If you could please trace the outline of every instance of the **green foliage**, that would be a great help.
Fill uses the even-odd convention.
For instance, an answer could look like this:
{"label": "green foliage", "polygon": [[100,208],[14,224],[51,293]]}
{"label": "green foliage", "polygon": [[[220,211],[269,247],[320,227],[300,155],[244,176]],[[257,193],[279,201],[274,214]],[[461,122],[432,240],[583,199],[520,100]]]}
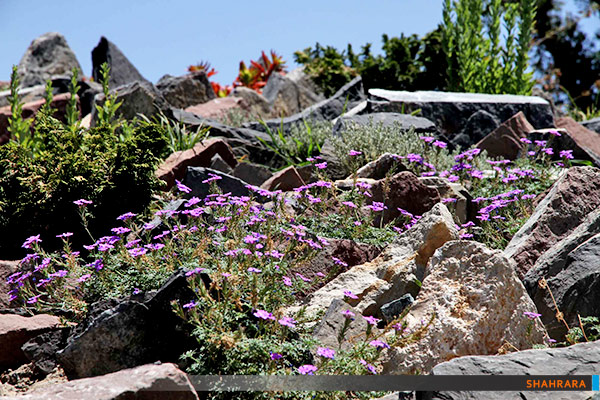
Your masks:
{"label": "green foliage", "polygon": [[[528,72],[528,53],[533,30],[536,6],[534,0],[521,0],[518,4],[512,3],[503,4],[500,0],[461,0],[455,1],[445,0],[443,11],[442,44],[446,57],[448,90],[456,91],[501,94],[505,93],[530,95],[534,83],[531,72]],[[501,22],[506,32],[504,47],[500,46]],[[502,64],[498,61],[501,53]]]}
{"label": "green foliage", "polygon": [[69,89],[70,96],[66,111],[66,125],[69,130],[76,133],[79,128],[79,111],[77,105],[77,94],[80,88],[78,81],[78,69],[74,66],[72,70],[72,75],[70,84]]}
{"label": "green foliage", "polygon": [[52,82],[49,80],[46,81],[44,99],[45,101],[41,108],[39,112],[46,115],[51,116],[54,112],[55,111],[51,106],[51,104],[53,100],[53,95]]}
{"label": "green foliage", "polygon": [[[199,126],[195,132],[188,132],[186,125],[180,122],[170,120],[162,113],[156,118],[156,122],[165,133],[165,135],[167,142],[167,147],[170,153],[191,149],[197,144],[207,139],[210,133],[210,127],[205,127]],[[148,122],[147,117],[142,117]]]}
{"label": "green foliage", "polygon": [[11,135],[11,139],[19,143],[25,148],[32,152],[35,145],[33,138],[30,131],[31,120],[24,120],[22,117],[22,102],[20,102],[18,94],[19,82],[19,78],[16,65],[13,65],[10,84],[10,89],[11,93],[9,97],[9,101],[11,108],[11,115],[9,122],[8,130]]}
{"label": "green foliage", "polygon": [[600,319],[596,317],[581,317],[581,323],[582,327],[574,327],[570,329],[565,337],[566,341],[565,345],[566,344],[574,344],[588,341],[592,342],[600,339]]}
{"label": "green foliage", "polygon": [[238,108],[233,108],[228,110],[217,120],[222,124],[233,127],[241,127],[244,123],[258,120],[260,117],[256,116],[249,112]]}
{"label": "green foliage", "polygon": [[100,83],[102,84],[104,97],[105,99],[102,105],[96,105],[98,119],[97,126],[109,126],[113,133],[118,128],[120,120],[115,122],[116,112],[123,102],[116,102],[117,95],[114,93],[111,94],[109,88],[109,78],[110,68],[106,62],[101,65],[101,78]]}

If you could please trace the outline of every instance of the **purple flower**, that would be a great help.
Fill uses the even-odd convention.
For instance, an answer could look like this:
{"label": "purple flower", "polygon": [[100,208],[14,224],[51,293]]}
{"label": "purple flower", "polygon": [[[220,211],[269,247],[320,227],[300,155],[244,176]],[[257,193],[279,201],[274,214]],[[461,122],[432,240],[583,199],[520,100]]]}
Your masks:
{"label": "purple flower", "polygon": [[130,232],[131,232],[131,229],[124,227],[114,227],[116,228],[112,228],[111,231],[112,232],[118,235],[123,234]]}
{"label": "purple flower", "polygon": [[370,372],[374,374],[377,374],[377,370],[376,369],[373,365],[368,363],[363,359],[362,360],[361,358],[360,363],[365,366],[366,369]]}
{"label": "purple flower", "polygon": [[532,142],[532,141],[526,138],[521,138],[520,141],[527,144],[531,144]]}
{"label": "purple flower", "polygon": [[186,193],[189,193],[193,190],[187,186],[183,184],[178,180],[176,180],[176,185],[179,191]]}
{"label": "purple flower", "polygon": [[528,154],[530,156],[535,156],[536,152],[534,151],[528,151],[527,155]]}
{"label": "purple flower", "polygon": [[48,275],[50,277],[65,277],[67,275],[67,271],[65,270],[60,270]]}
{"label": "purple flower", "polygon": [[128,252],[131,256],[135,258],[144,255],[147,251],[148,250],[142,247],[138,247],[133,249],[128,250]]}
{"label": "purple flower", "polygon": [[117,217],[117,221],[118,220],[124,221],[127,220],[136,216],[138,214],[130,213],[132,212],[128,212],[126,213],[121,215]]}
{"label": "purple flower", "polygon": [[426,142],[426,143],[430,143],[434,141],[435,139],[434,137],[430,136],[420,136],[420,139]]}
{"label": "purple flower", "polygon": [[298,368],[298,372],[303,375],[314,375],[314,372],[317,371],[317,367],[313,366],[315,365],[305,364],[307,365],[302,365],[302,366]]}
{"label": "purple flower", "polygon": [[542,152],[546,153],[548,155],[553,155],[554,153],[552,148],[546,148],[542,149]]}
{"label": "purple flower", "polygon": [[533,320],[537,318],[537,317],[541,317],[541,314],[537,314],[539,313],[525,311],[523,314],[525,316],[531,320]]}
{"label": "purple flower", "polygon": [[362,152],[354,150],[350,150],[349,153],[350,156],[357,156],[362,154]]}
{"label": "purple flower", "polygon": [[574,158],[572,152],[574,151],[572,150],[563,150],[561,151],[560,151],[559,155],[561,158],[572,159]]}
{"label": "purple flower", "polygon": [[341,312],[344,316],[345,318],[349,319],[353,319],[355,317],[355,313],[349,310],[345,310]]}
{"label": "purple flower", "polygon": [[56,235],[57,238],[66,238],[71,236],[74,234],[71,232],[66,232],[59,235]]}
{"label": "purple flower", "polygon": [[73,203],[80,207],[83,207],[92,204],[93,202],[89,200],[84,199],[80,199],[73,202]]}
{"label": "purple flower", "polygon": [[100,259],[98,259],[90,263],[85,266],[92,267],[93,267],[98,271],[100,271],[103,267],[103,261]]}
{"label": "purple flower", "polygon": [[436,146],[440,148],[446,148],[448,144],[442,141],[437,140],[432,143],[433,146]]}
{"label": "purple flower", "polygon": [[342,202],[342,204],[347,206],[351,208],[357,208],[357,206],[351,201],[346,201]]}
{"label": "purple flower", "polygon": [[289,277],[285,276],[284,275],[283,280],[284,285],[289,286],[289,287],[292,286],[292,281]]}
{"label": "purple flower", "polygon": [[410,154],[407,154],[406,158],[411,162],[421,163],[423,161],[423,157],[420,155],[412,153],[408,153]]}
{"label": "purple flower", "polygon": [[336,265],[340,265],[344,267],[347,267],[348,265],[347,263],[336,257],[333,257],[332,255],[332,259]]}
{"label": "purple flower", "polygon": [[270,352],[270,356],[272,360],[277,360],[282,358],[283,357],[282,355],[278,353]]}
{"label": "purple flower", "polygon": [[369,208],[374,212],[378,212],[388,208],[381,202],[373,202],[373,204],[366,207]]}
{"label": "purple flower", "polygon": [[246,270],[249,272],[260,273],[263,271],[254,267],[251,267]]}
{"label": "purple flower", "polygon": [[343,292],[344,296],[352,299],[358,299],[358,296],[357,296],[350,291],[348,290],[347,290]]}
{"label": "purple flower", "polygon": [[457,201],[457,199],[455,198],[444,198],[440,201],[445,204],[448,203],[453,203]]}
{"label": "purple flower", "polygon": [[78,279],[79,282],[84,282],[88,280],[91,276],[91,274],[86,274],[84,275],[83,275],[79,278]]}
{"label": "purple flower", "polygon": [[198,303],[194,301],[190,301],[192,302],[183,305],[183,308],[190,309],[195,307],[199,304]]}
{"label": "purple flower", "polygon": [[185,275],[187,277],[197,274],[198,274],[205,270],[205,268],[199,267],[198,267],[194,269],[186,272]]}
{"label": "purple flower", "polygon": [[455,175],[449,175],[447,179],[448,179],[449,182],[455,182],[459,180],[459,177]]}
{"label": "purple flower", "polygon": [[462,239],[466,239],[473,238],[474,235],[469,233],[464,233],[459,235],[459,237]]}
{"label": "purple flower", "polygon": [[40,235],[38,234],[39,235],[31,236],[28,238],[26,240],[23,244],[22,247],[23,248],[31,249],[33,243],[39,243],[43,240],[40,239]]}
{"label": "purple flower", "polygon": [[321,163],[315,164],[315,167],[319,169],[325,169],[327,166],[327,162],[323,162]]}
{"label": "purple flower", "polygon": [[335,351],[331,349],[324,347],[318,347],[317,351],[317,355],[319,355],[319,356],[331,359],[334,359],[335,353]]}
{"label": "purple flower", "polygon": [[159,250],[165,247],[165,245],[161,243],[157,243],[153,244],[146,244],[144,247],[150,250]]}
{"label": "purple flower", "polygon": [[552,135],[559,137],[562,135],[557,131],[555,130],[549,130],[548,132]]}
{"label": "purple flower", "polygon": [[272,313],[268,312],[264,310],[256,310],[253,314],[255,317],[266,320],[275,320],[275,318]]}
{"label": "purple flower", "polygon": [[376,326],[379,321],[380,323],[381,319],[378,319],[372,316],[363,316],[364,319],[371,325]]}
{"label": "purple flower", "polygon": [[536,146],[541,147],[545,147],[547,143],[547,141],[541,140],[536,140],[534,141],[536,145]]}
{"label": "purple flower", "polygon": [[390,346],[386,343],[382,341],[378,340],[374,340],[369,343],[369,345],[370,345],[377,348],[390,348]]}
{"label": "purple flower", "polygon": [[284,317],[278,321],[280,325],[285,326],[292,328],[296,326],[296,322],[293,318],[289,317]]}
{"label": "purple flower", "polygon": [[310,282],[312,280],[308,278],[307,278],[301,274],[299,273],[295,273],[295,275],[301,279],[306,282]]}
{"label": "purple flower", "polygon": [[209,183],[213,181],[220,180],[222,179],[222,177],[218,175],[210,173],[208,173],[209,177],[208,179],[202,181],[202,183]]}
{"label": "purple flower", "polygon": [[32,297],[27,300],[28,305],[29,304],[33,304],[37,302],[42,295],[43,294],[38,294],[40,295],[34,296]]}

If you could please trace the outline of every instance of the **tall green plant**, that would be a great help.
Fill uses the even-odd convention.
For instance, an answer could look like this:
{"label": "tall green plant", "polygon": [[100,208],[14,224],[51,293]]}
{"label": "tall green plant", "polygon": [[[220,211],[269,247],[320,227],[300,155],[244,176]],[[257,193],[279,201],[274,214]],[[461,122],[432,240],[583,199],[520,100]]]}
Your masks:
{"label": "tall green plant", "polygon": [[101,105],[95,105],[98,112],[98,119],[97,126],[110,126],[113,133],[119,125],[119,122],[113,123],[115,119],[117,110],[121,106],[122,102],[116,102],[117,97],[115,93],[110,94],[109,87],[109,78],[110,68],[106,62],[101,65],[101,82],[105,99],[104,103]]}
{"label": "tall green plant", "polygon": [[40,113],[50,116],[54,111],[52,107],[51,108],[51,104],[53,100],[53,92],[51,79],[46,81],[45,92],[44,97],[45,101],[41,108],[40,109]]}
{"label": "tall green plant", "polygon": [[77,94],[80,88],[78,81],[78,71],[75,66],[72,70],[72,75],[70,84],[69,88],[70,96],[66,112],[66,125],[68,129],[72,132],[76,132],[79,128],[79,111],[77,105]]}
{"label": "tall green plant", "polygon": [[[528,53],[533,30],[536,5],[535,0],[522,0],[517,4],[503,4],[501,0],[445,0],[443,10],[443,35],[442,44],[447,60],[447,79],[448,89],[454,91],[493,93],[530,94],[533,86],[532,74],[527,71],[529,58]],[[502,25],[506,34],[503,47],[500,40]]]}
{"label": "tall green plant", "polygon": [[20,101],[18,93],[19,83],[19,78],[16,65],[13,65],[11,76],[10,87],[11,93],[9,97],[9,101],[11,108],[11,115],[9,122],[8,130],[11,135],[11,139],[19,143],[25,148],[30,148],[33,146],[33,142],[30,130],[31,120],[24,120],[22,116],[22,107],[23,103]]}

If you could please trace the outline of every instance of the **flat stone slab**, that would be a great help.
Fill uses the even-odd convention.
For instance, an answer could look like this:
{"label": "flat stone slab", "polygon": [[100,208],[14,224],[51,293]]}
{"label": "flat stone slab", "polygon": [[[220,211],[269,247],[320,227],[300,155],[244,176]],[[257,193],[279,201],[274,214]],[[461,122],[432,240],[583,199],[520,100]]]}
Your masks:
{"label": "flat stone slab", "polygon": [[371,123],[375,126],[381,124],[385,127],[398,125],[403,130],[409,130],[410,128],[414,128],[416,132],[434,132],[437,130],[434,123],[425,118],[405,114],[390,112],[380,112],[382,113],[362,114],[363,115],[342,116],[338,119],[333,128],[333,133],[337,134],[342,131],[348,126],[352,124],[357,124],[363,126],[369,126]]}

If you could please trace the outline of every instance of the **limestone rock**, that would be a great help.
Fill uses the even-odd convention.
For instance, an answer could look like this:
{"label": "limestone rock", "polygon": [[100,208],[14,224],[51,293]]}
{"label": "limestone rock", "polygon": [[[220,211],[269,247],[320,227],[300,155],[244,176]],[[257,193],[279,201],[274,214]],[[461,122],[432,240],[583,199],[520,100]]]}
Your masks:
{"label": "limestone rock", "polygon": [[[437,364],[463,355],[494,355],[509,343],[519,350],[531,348],[533,344],[543,343],[545,332],[539,320],[529,320],[523,312],[536,312],[535,306],[514,271],[514,264],[500,252],[488,249],[483,244],[472,241],[451,241],[439,248],[430,259],[421,290],[405,320],[412,331],[431,322],[423,338],[404,347],[391,347],[384,368],[385,373],[396,374],[428,373]],[[531,333],[527,333],[529,324],[532,324]]]}
{"label": "limestone rock", "polygon": [[557,180],[546,196],[538,205],[529,219],[513,237],[504,251],[507,256],[512,258],[516,261],[518,274],[522,278],[542,254],[556,243],[571,233],[585,218],[588,214],[600,206],[600,170],[592,167],[571,167]]}

